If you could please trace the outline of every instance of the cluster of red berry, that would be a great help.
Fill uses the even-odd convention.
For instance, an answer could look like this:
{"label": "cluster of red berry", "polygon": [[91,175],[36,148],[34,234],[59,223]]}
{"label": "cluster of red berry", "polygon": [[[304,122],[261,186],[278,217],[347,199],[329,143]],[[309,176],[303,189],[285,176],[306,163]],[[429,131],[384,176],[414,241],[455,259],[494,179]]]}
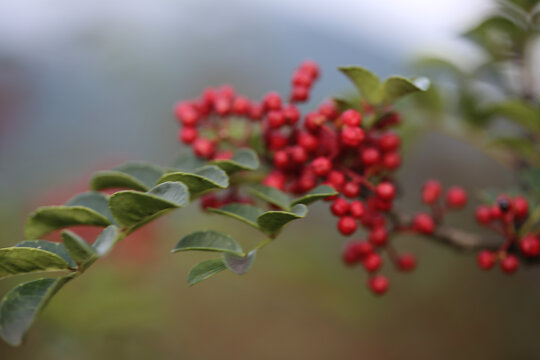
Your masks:
{"label": "cluster of red berry", "polygon": [[[385,294],[389,285],[388,279],[379,273],[383,264],[382,253],[386,253],[391,262],[401,271],[412,271],[416,266],[416,258],[410,253],[398,254],[389,240],[393,234],[404,232],[435,236],[436,228],[448,211],[463,208],[467,202],[467,193],[460,187],[450,187],[443,198],[443,188],[439,182],[430,179],[424,184],[421,197],[423,203],[430,206],[431,211],[416,214],[410,223],[397,223],[393,205],[397,190],[393,180],[393,173],[401,164],[400,146],[401,138],[389,129],[400,123],[400,116],[389,107],[374,107],[366,103],[341,111],[333,100],[323,102],[317,109],[302,116],[296,104],[308,100],[311,89],[319,74],[318,65],[307,60],[293,73],[290,97],[285,102],[277,92],[267,93],[260,102],[238,94],[232,86],[225,85],[217,89],[206,89],[199,98],[178,103],[173,109],[182,127],[179,133],[180,141],[191,146],[195,155],[204,159],[229,159],[234,148],[250,146],[254,137],[262,140],[263,148],[259,156],[268,163],[270,169],[262,183],[292,194],[304,194],[322,183],[334,187],[338,194],[329,199],[331,213],[338,217],[337,228],[342,235],[351,236],[361,227],[367,232],[366,240],[352,240],[347,243],[342,254],[343,263],[351,266],[361,264],[369,275],[368,286],[375,294]],[[528,216],[528,203],[521,197],[510,199],[502,196],[494,207],[479,207],[476,215],[479,222],[503,234],[508,239],[500,250],[501,266],[505,272],[516,271],[519,262],[516,256],[508,253],[511,245],[519,243],[522,253],[527,256],[537,256],[540,252],[540,243],[537,237],[530,234],[521,239],[516,238],[515,226]],[[241,195],[234,187],[224,196],[211,194],[202,198],[201,207],[219,207],[232,202],[251,203],[251,199]],[[497,258],[496,254],[486,250],[479,253],[478,262],[483,269],[491,268]],[[231,121],[244,121],[240,137],[231,130]]]}
{"label": "cluster of red berry", "polygon": [[506,195],[500,195],[492,206],[481,205],[476,210],[476,219],[478,223],[491,229],[502,236],[505,240],[497,251],[483,250],[478,254],[477,261],[480,268],[487,270],[491,269],[499,259],[501,270],[508,274],[511,274],[518,270],[520,262],[518,257],[519,251],[525,258],[533,258],[540,255],[540,241],[538,237],[539,234],[529,233],[520,236],[520,230],[522,226],[526,221],[529,215],[529,206],[528,202],[524,197],[518,196],[512,198]]}

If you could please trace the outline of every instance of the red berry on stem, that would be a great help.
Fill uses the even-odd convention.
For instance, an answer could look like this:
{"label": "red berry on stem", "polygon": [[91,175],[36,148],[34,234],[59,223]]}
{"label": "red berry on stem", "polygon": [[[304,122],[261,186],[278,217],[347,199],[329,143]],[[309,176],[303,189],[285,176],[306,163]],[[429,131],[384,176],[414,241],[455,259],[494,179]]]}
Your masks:
{"label": "red berry on stem", "polygon": [[416,258],[411,254],[407,253],[399,256],[397,261],[399,269],[402,271],[411,271],[415,269],[417,263]]}
{"label": "red berry on stem", "polygon": [[344,112],[341,116],[341,121],[346,125],[352,127],[357,127],[361,125],[362,121],[362,115],[357,111],[353,109],[349,109]]}
{"label": "red berry on stem", "polygon": [[385,276],[381,275],[375,275],[369,279],[368,284],[369,289],[376,295],[380,295],[384,294],[387,290],[389,285],[389,281],[388,280]]}
{"label": "red berry on stem", "polygon": [[351,215],[353,217],[358,219],[364,216],[365,212],[365,208],[364,204],[360,201],[356,200],[357,201],[352,201],[349,205],[349,211]]}
{"label": "red berry on stem", "polygon": [[514,255],[510,254],[508,254],[501,260],[500,265],[504,273],[511,274],[518,270],[519,266],[519,262],[518,258]]}
{"label": "red berry on stem", "polygon": [[447,191],[446,198],[446,202],[448,206],[448,207],[456,209],[461,208],[466,205],[467,199],[467,194],[465,190],[459,187],[452,187]]}
{"label": "red berry on stem", "polygon": [[318,138],[309,133],[305,132],[304,133],[300,133],[297,140],[299,145],[305,149],[306,151],[311,152],[316,150],[319,144]]}
{"label": "red berry on stem", "polygon": [[441,184],[437,181],[433,180],[429,180],[425,182],[425,183],[422,190],[422,201],[426,204],[430,205],[436,202],[439,198],[442,192],[442,188]]}
{"label": "red berry on stem", "polygon": [[311,76],[306,72],[304,71],[298,70],[294,72],[291,80],[294,87],[299,86],[306,87],[310,87],[312,84],[313,80]]}
{"label": "red berry on stem", "polygon": [[382,246],[386,244],[388,238],[388,234],[385,228],[381,226],[378,226],[373,228],[370,232],[369,237],[369,241],[375,246]]}
{"label": "red berry on stem", "polygon": [[234,100],[233,105],[233,110],[234,114],[239,115],[245,115],[249,113],[250,109],[250,100],[247,98],[243,96],[239,96]]}
{"label": "red berry on stem", "polygon": [[289,164],[289,157],[286,151],[284,150],[279,150],[281,151],[277,151],[274,155],[274,165],[278,168],[284,168],[288,166]]}
{"label": "red berry on stem", "polygon": [[364,130],[358,127],[347,126],[342,130],[341,135],[341,139],[342,141],[346,146],[353,147],[357,146],[364,140],[365,136]]}
{"label": "red berry on stem", "polygon": [[345,199],[341,198],[336,198],[331,205],[331,210],[333,214],[339,217],[346,215],[349,211],[349,205],[348,203]]}
{"label": "red berry on stem", "polygon": [[346,179],[344,174],[341,172],[336,170],[332,170],[328,175],[326,179],[327,182],[335,188],[337,189],[342,188],[340,187],[344,185]]}
{"label": "red berry on stem", "polygon": [[496,260],[495,255],[493,252],[487,250],[483,250],[478,253],[477,258],[477,262],[478,266],[482,269],[487,270],[491,269],[494,265]]}
{"label": "red berry on stem", "polygon": [[307,61],[302,62],[300,66],[300,71],[304,72],[309,75],[312,79],[316,79],[319,75],[319,67],[316,62],[309,60],[305,60]]}
{"label": "red berry on stem", "polygon": [[419,213],[414,217],[413,222],[413,228],[418,232],[424,234],[428,234],[426,235],[432,234],[435,228],[435,224],[432,218],[429,214],[423,213]]}
{"label": "red berry on stem", "polygon": [[192,127],[185,127],[179,130],[179,137],[180,141],[186,144],[190,144],[196,140],[198,136],[198,130]]}
{"label": "red berry on stem", "polygon": [[521,252],[526,256],[531,257],[535,257],[539,255],[540,253],[540,242],[537,237],[532,234],[528,234],[521,240],[520,245]]}
{"label": "red berry on stem", "polygon": [[521,196],[517,196],[513,199],[512,203],[512,207],[514,212],[515,217],[521,219],[527,217],[529,210],[528,200]]}
{"label": "red berry on stem", "polygon": [[332,163],[328,158],[324,157],[317,157],[312,161],[311,166],[311,167],[316,175],[323,176],[328,174],[332,169]]}
{"label": "red berry on stem", "polygon": [[274,129],[280,128],[281,126],[285,125],[286,121],[286,119],[282,111],[273,110],[268,113],[267,117],[269,126]]}
{"label": "red berry on stem", "polygon": [[300,113],[297,107],[296,106],[291,104],[292,105],[288,105],[283,109],[283,113],[285,117],[289,124],[289,125],[293,125],[297,123],[300,118]]}
{"label": "red berry on stem", "polygon": [[280,110],[282,105],[282,103],[281,96],[276,92],[271,92],[267,94],[264,97],[262,101],[264,109],[268,111],[273,110]]}
{"label": "red berry on stem", "polygon": [[175,105],[174,112],[177,117],[181,123],[185,126],[192,126],[196,125],[196,124],[199,119],[199,113],[195,108],[192,103],[184,101]]}
{"label": "red berry on stem", "polygon": [[303,102],[308,100],[309,96],[309,87],[305,86],[300,86],[298,85],[293,87],[292,92],[290,98],[291,102]]}
{"label": "red berry on stem", "polygon": [[370,254],[366,256],[364,260],[363,259],[362,264],[366,270],[367,271],[371,273],[376,271],[381,267],[382,263],[382,258],[376,253],[370,253]]}
{"label": "red berry on stem", "polygon": [[298,164],[302,164],[306,162],[308,157],[306,150],[300,146],[294,146],[289,149],[290,155],[293,161],[294,162]]}
{"label": "red berry on stem", "polygon": [[396,190],[395,191],[395,187],[392,183],[388,182],[382,182],[376,186],[375,192],[378,198],[387,201],[394,199]]}
{"label": "red berry on stem", "polygon": [[362,151],[361,157],[362,161],[362,163],[366,166],[372,166],[378,163],[380,159],[380,155],[379,151],[375,148],[367,148]]}
{"label": "red berry on stem", "polygon": [[491,221],[491,210],[488,206],[482,205],[481,205],[477,207],[475,214],[476,219],[478,223],[482,225],[486,225],[490,223]]}
{"label": "red berry on stem", "polygon": [[398,168],[401,164],[401,156],[396,152],[390,152],[383,155],[383,157],[382,162],[384,167],[389,170],[394,170]]}
{"label": "red berry on stem", "polygon": [[380,150],[384,152],[392,152],[398,149],[399,147],[401,142],[400,137],[395,134],[391,133],[389,133],[384,135],[379,139],[378,144]]}
{"label": "red berry on stem", "polygon": [[214,155],[215,151],[215,146],[213,142],[207,139],[203,138],[197,138],[193,143],[193,150],[195,154],[199,157],[204,158],[210,158]]}
{"label": "red berry on stem", "polygon": [[342,191],[345,196],[349,198],[354,198],[358,196],[360,192],[360,185],[354,182],[350,181],[346,183],[345,183],[343,187]]}
{"label": "red berry on stem", "polygon": [[344,235],[350,235],[355,232],[357,228],[357,224],[355,219],[352,217],[348,216],[344,216],[343,218],[342,216],[338,222],[338,230]]}

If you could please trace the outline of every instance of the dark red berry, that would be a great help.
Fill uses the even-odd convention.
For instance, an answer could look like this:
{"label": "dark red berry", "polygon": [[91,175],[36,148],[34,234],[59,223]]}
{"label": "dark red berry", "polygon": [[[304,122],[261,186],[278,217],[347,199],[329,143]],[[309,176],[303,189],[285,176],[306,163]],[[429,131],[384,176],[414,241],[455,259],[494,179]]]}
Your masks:
{"label": "dark red berry", "polygon": [[459,187],[452,187],[447,191],[446,198],[446,202],[448,207],[456,209],[461,208],[465,206],[467,201],[467,194],[464,189],[463,189]]}
{"label": "dark red berry", "polygon": [[375,275],[369,279],[368,284],[369,289],[376,295],[380,295],[385,294],[387,290],[389,285],[389,281],[388,280],[385,276],[381,275]]}
{"label": "dark red berry", "polygon": [[432,218],[429,214],[423,213],[418,213],[413,220],[413,228],[420,233],[430,235],[428,234],[432,234],[435,228],[435,224]]}
{"label": "dark red berry", "polygon": [[298,164],[302,164],[306,162],[308,158],[307,152],[306,151],[303,147],[299,146],[294,146],[289,149],[289,152],[293,162]]}
{"label": "dark red berry", "polygon": [[281,151],[277,151],[274,155],[274,165],[278,168],[284,168],[288,166],[289,164],[289,157],[288,153],[284,150],[279,150]]}
{"label": "dark red berry", "polygon": [[483,250],[478,253],[477,258],[477,263],[480,268],[485,270],[489,270],[490,269],[494,266],[495,262],[495,254],[492,252],[487,250]]}
{"label": "dark red berry", "polygon": [[370,254],[366,256],[364,260],[363,259],[362,264],[366,270],[367,271],[371,273],[376,271],[381,267],[382,263],[382,258],[376,253],[370,253]]}
{"label": "dark red berry", "polygon": [[250,100],[247,98],[243,96],[239,96],[234,100],[233,105],[233,110],[234,114],[239,115],[244,115],[249,114],[250,108]]}
{"label": "dark red berry", "polygon": [[415,269],[417,262],[415,256],[411,254],[407,253],[399,256],[397,262],[398,266],[401,271],[411,271]]}
{"label": "dark red berry", "polygon": [[313,161],[312,160],[311,167],[316,175],[323,176],[327,175],[332,169],[332,163],[328,158],[324,157],[317,157]]}
{"label": "dark red berry", "polygon": [[364,216],[365,212],[365,208],[364,204],[361,201],[357,200],[356,201],[352,201],[349,205],[349,211],[351,215],[355,218],[359,219]]}
{"label": "dark red berry", "polygon": [[281,97],[278,93],[274,92],[269,92],[271,93],[266,94],[263,99],[262,102],[263,106],[267,111],[274,110],[280,110],[282,105],[282,102]]}
{"label": "dark red berry", "polygon": [[537,237],[531,234],[528,234],[521,240],[520,245],[521,252],[526,256],[531,257],[535,257],[539,255],[540,253],[540,242]]}
{"label": "dark red berry", "polygon": [[301,63],[300,68],[299,66],[300,71],[304,72],[309,75],[312,79],[314,79],[318,78],[319,74],[319,69],[318,65],[314,61],[308,60]]}
{"label": "dark red berry", "polygon": [[392,152],[398,149],[400,145],[401,142],[400,137],[395,134],[391,133],[389,133],[384,135],[379,139],[378,144],[379,147],[381,151],[386,152]]}
{"label": "dark red berry", "polygon": [[354,198],[358,196],[360,192],[360,185],[354,182],[350,181],[346,183],[345,183],[343,187],[342,191],[345,196],[349,198]]}
{"label": "dark red berry", "polygon": [[185,127],[179,130],[179,137],[180,141],[186,144],[190,144],[194,142],[197,138],[198,136],[198,130],[192,127]]}
{"label": "dark red berry", "polygon": [[349,205],[347,201],[345,199],[341,198],[336,198],[331,205],[331,210],[333,214],[339,217],[341,217],[345,215],[349,212]]}
{"label": "dark red berry", "polygon": [[310,87],[297,85],[293,87],[292,92],[290,98],[291,102],[303,102],[308,100],[309,96],[309,88]]}
{"label": "dark red berry", "polygon": [[382,246],[386,244],[388,238],[388,234],[385,228],[381,226],[377,227],[374,227],[370,232],[369,237],[369,241],[375,246]]}
{"label": "dark red berry", "polygon": [[516,218],[521,219],[526,218],[528,215],[529,209],[528,200],[521,196],[515,196],[512,202],[512,207]]}
{"label": "dark red berry", "polygon": [[293,125],[297,123],[300,118],[300,112],[296,106],[294,105],[288,105],[283,109],[283,113],[289,125]]}
{"label": "dark red berry", "polygon": [[363,150],[361,155],[362,163],[366,166],[371,166],[375,165],[379,162],[380,158],[380,154],[378,150],[375,148],[370,147],[372,148],[367,148]]}
{"label": "dark red berry", "polygon": [[422,201],[426,204],[430,205],[435,203],[439,198],[442,192],[442,188],[441,184],[437,181],[433,180],[429,180],[427,181],[426,181],[422,189]]}
{"label": "dark red berry", "polygon": [[281,126],[285,125],[286,121],[285,115],[284,115],[282,111],[273,110],[268,113],[267,117],[269,126],[274,129],[280,128]]}
{"label": "dark red berry", "polygon": [[377,185],[375,190],[377,197],[383,200],[387,201],[391,201],[395,196],[395,187],[392,183],[388,182],[383,182],[378,185]]}
{"label": "dark red berry", "polygon": [[357,228],[357,224],[356,220],[352,217],[348,216],[344,216],[343,218],[342,216],[338,222],[338,230],[344,235],[350,235],[355,232]]}
{"label": "dark red berry", "polygon": [[300,133],[298,136],[298,144],[306,150],[306,151],[311,152],[316,150],[319,144],[318,138],[309,133],[305,132],[304,133]]}
{"label": "dark red berry", "polygon": [[390,152],[383,155],[382,163],[385,168],[389,170],[394,170],[398,168],[401,164],[401,156],[396,152]]}
{"label": "dark red berry", "polygon": [[336,170],[332,170],[328,175],[326,179],[327,183],[331,184],[334,188],[339,189],[344,185],[346,179],[344,174],[341,172]]}
{"label": "dark red berry", "polygon": [[204,158],[210,158],[214,155],[215,151],[215,146],[213,142],[207,139],[203,138],[198,138],[192,143],[194,153],[199,157]]}
{"label": "dark red berry", "polygon": [[341,139],[343,143],[347,146],[352,147],[358,146],[364,139],[365,135],[364,130],[358,127],[347,126],[342,130],[341,135]]}
{"label": "dark red berry", "polygon": [[344,112],[341,116],[341,121],[346,125],[350,127],[358,127],[361,125],[362,121],[362,115],[357,111],[353,109],[349,109]]}
{"label": "dark red berry", "polygon": [[481,205],[477,207],[475,214],[476,219],[478,223],[482,225],[486,225],[490,223],[491,221],[491,210],[488,206],[482,205]]}
{"label": "dark red berry", "polygon": [[514,255],[510,254],[508,254],[501,260],[500,265],[504,273],[511,274],[518,270],[519,266],[519,262],[518,258]]}

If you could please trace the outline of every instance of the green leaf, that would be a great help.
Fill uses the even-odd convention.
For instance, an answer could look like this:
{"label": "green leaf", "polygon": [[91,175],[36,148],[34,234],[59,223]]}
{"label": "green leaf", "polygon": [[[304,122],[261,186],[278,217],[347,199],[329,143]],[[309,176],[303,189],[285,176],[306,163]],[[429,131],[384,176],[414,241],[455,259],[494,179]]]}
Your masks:
{"label": "green leaf", "polygon": [[243,255],[243,251],[239,243],[234,239],[224,234],[213,231],[198,231],[183,237],[172,251],[175,252],[193,250],[225,252],[237,255]]}
{"label": "green leaf", "polygon": [[32,247],[10,247],[6,248],[0,249],[0,278],[35,272],[41,272],[65,270],[70,269],[70,264],[61,257],[52,252]]}
{"label": "green leaf", "polygon": [[112,248],[121,238],[121,234],[116,226],[112,225],[103,230],[98,237],[92,246],[95,252],[99,256],[103,256],[110,252]]}
{"label": "green leaf", "polygon": [[533,132],[540,132],[540,109],[534,106],[516,99],[517,100],[509,100],[493,104],[487,108],[487,114],[494,116],[501,116],[506,118]]}
{"label": "green leaf", "polygon": [[205,162],[203,159],[199,158],[191,151],[190,151],[183,154],[173,163],[172,168],[176,170],[179,170],[183,172],[192,172],[204,166]]}
{"label": "green leaf", "polygon": [[96,251],[82,238],[76,234],[68,230],[62,231],[62,240],[65,247],[71,256],[72,259],[78,264],[82,266],[83,270],[85,269],[98,258]]}
{"label": "green leaf", "polygon": [[226,269],[225,265],[221,259],[214,260],[210,260],[204,261],[194,266],[190,271],[188,275],[188,282],[190,286],[192,286]]}
{"label": "green leaf", "polygon": [[100,171],[95,173],[92,178],[90,182],[90,187],[94,190],[101,190],[114,188],[131,189],[141,191],[146,191],[150,188],[132,176],[123,172],[110,170],[111,171]]}
{"label": "green leaf", "polygon": [[365,68],[358,66],[349,66],[345,67],[340,67],[339,70],[347,76],[354,84],[357,88],[364,99],[370,103],[375,104],[379,103],[381,100],[381,95],[382,88],[381,83],[378,77],[373,73]]}
{"label": "green leaf", "polygon": [[324,185],[320,185],[318,186],[302,196],[294,200],[291,204],[291,206],[298,204],[302,204],[307,205],[319,200],[332,196],[337,194],[337,192],[332,186]]}
{"label": "green leaf", "polygon": [[516,5],[521,8],[527,12],[528,12],[534,9],[540,2],[539,0],[507,0],[510,2]]}
{"label": "green leaf", "polygon": [[111,223],[114,223],[115,221],[109,208],[108,201],[108,196],[102,193],[95,191],[91,191],[89,192],[81,193],[70,199],[65,205],[68,206],[83,206],[93,210],[110,220]]}
{"label": "green leaf", "polygon": [[262,200],[277,206],[285,210],[291,210],[289,205],[291,201],[290,197],[276,188],[264,185],[256,185],[249,189],[249,190],[252,195],[257,197]]}
{"label": "green leaf", "polygon": [[229,181],[227,174],[220,168],[214,165],[205,166],[196,170],[192,173],[182,172],[173,172],[164,174],[159,181],[159,183],[168,182],[181,182],[186,184],[193,199],[194,198],[212,189],[222,189],[228,187]]}
{"label": "green leaf", "polygon": [[151,220],[163,214],[167,211],[181,207],[187,204],[189,200],[189,194],[185,185],[178,182],[163,182],[146,193],[129,190],[117,192],[111,196],[109,202],[112,213],[117,220],[122,226],[133,227]]}
{"label": "green leaf", "polygon": [[59,289],[63,287],[71,279],[71,275],[57,279],[45,278],[32,281],[21,284],[10,291],[2,300],[0,304],[0,335],[7,343],[13,346],[17,346],[21,344],[26,333],[33,323],[36,317],[42,310]]}
{"label": "green leaf", "polygon": [[303,204],[294,205],[291,211],[270,211],[266,212],[259,216],[257,221],[262,230],[270,234],[274,235],[281,231],[284,225],[294,220],[305,217],[307,213],[307,207]]}
{"label": "green leaf", "polygon": [[260,229],[257,223],[257,219],[263,212],[262,210],[253,206],[247,204],[233,203],[224,206],[218,209],[212,208],[207,209],[214,213],[232,217],[258,229]]}
{"label": "green leaf", "polygon": [[430,84],[429,80],[423,77],[415,79],[410,80],[403,77],[396,76],[392,76],[385,80],[383,87],[383,102],[387,104],[393,104],[397,100],[404,96],[417,92],[421,92],[425,91],[429,88]]}
{"label": "green leaf", "polygon": [[233,155],[232,159],[224,160],[214,160],[209,163],[217,166],[229,174],[242,170],[256,170],[259,166],[259,160],[257,154],[251,149],[238,149]]}
{"label": "green leaf", "polygon": [[61,243],[43,240],[25,240],[14,246],[19,247],[35,248],[47,251],[53,253],[57,255],[66,261],[70,266],[70,267],[74,268],[78,265],[74,261],[70,256],[65,246]]}
{"label": "green leaf", "polygon": [[254,249],[244,256],[241,256],[225,253],[222,254],[223,262],[227,268],[237,274],[241,275],[247,272],[251,267],[256,257],[257,251],[258,250]]}
{"label": "green leaf", "polygon": [[136,179],[139,182],[143,184],[148,188],[154,187],[159,179],[163,174],[164,170],[155,165],[149,163],[143,162],[129,162],[125,164],[112,169],[129,175]]}
{"label": "green leaf", "polygon": [[111,224],[110,220],[104,216],[89,208],[81,206],[48,206],[38,208],[35,212],[30,215],[25,224],[24,234],[27,239],[37,239],[57,229],[80,225],[87,225],[105,227]]}

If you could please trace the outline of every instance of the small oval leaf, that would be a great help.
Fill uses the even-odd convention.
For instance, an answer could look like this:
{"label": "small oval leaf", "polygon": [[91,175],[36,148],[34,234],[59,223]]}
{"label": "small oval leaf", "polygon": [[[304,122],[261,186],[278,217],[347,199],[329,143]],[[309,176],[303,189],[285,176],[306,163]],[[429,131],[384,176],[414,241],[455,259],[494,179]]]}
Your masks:
{"label": "small oval leaf", "polygon": [[214,213],[231,217],[241,221],[247,224],[256,228],[256,229],[260,229],[257,223],[257,219],[263,212],[262,210],[256,207],[247,204],[233,203],[224,206],[218,209],[214,208],[209,208],[208,210]]}
{"label": "small oval leaf", "polygon": [[108,196],[102,193],[95,191],[90,191],[83,193],[79,194],[70,199],[65,205],[68,206],[83,206],[93,210],[107,218],[112,224],[115,221],[109,208],[108,201]]}
{"label": "small oval leaf", "polygon": [[209,163],[217,166],[229,174],[242,170],[256,170],[259,166],[259,160],[257,154],[251,149],[240,149],[235,151],[232,159],[222,160],[215,160]]}
{"label": "small oval leaf", "polygon": [[56,242],[49,241],[43,240],[25,240],[14,246],[19,247],[26,247],[35,248],[51,252],[59,256],[67,262],[71,266],[69,267],[75,268],[77,265],[70,255],[64,244]]}
{"label": "small oval leaf", "polygon": [[103,230],[98,237],[92,246],[92,247],[99,256],[103,256],[110,252],[112,248],[120,239],[121,234],[116,226],[112,225]]}
{"label": "small oval leaf", "polygon": [[168,182],[181,182],[186,184],[193,199],[194,198],[212,189],[222,189],[228,187],[229,181],[227,174],[220,168],[214,165],[210,165],[198,169],[191,173],[185,172],[175,172],[164,174],[159,181],[159,183]]}
{"label": "small oval leaf", "polygon": [[82,238],[76,234],[68,230],[62,231],[62,240],[65,247],[75,262],[80,265],[85,269],[98,258],[96,251]]}
{"label": "small oval leaf", "polygon": [[210,260],[204,261],[194,266],[190,271],[188,275],[188,282],[190,286],[192,286],[226,269],[225,265],[221,259],[214,260]]}
{"label": "small oval leaf", "polygon": [[70,269],[70,264],[61,257],[52,252],[32,247],[12,247],[0,249],[0,278],[35,272],[57,271]]}
{"label": "small oval leaf", "polygon": [[382,96],[382,88],[381,83],[378,77],[373,73],[365,68],[358,66],[348,66],[346,67],[340,67],[339,70],[347,76],[353,83],[357,88],[364,99],[370,103],[375,104],[380,103]]}
{"label": "small oval leaf", "polygon": [[396,76],[392,76],[385,80],[383,87],[383,102],[386,104],[393,104],[397,100],[405,96],[413,93],[427,90],[429,87],[429,80],[426,78],[419,78],[415,80],[410,80],[403,77]]}
{"label": "small oval leaf", "polygon": [[94,190],[102,190],[114,188],[131,189],[141,191],[146,191],[150,188],[132,176],[128,174],[118,171],[102,171],[96,172],[93,176],[90,181],[90,187]]}
{"label": "small oval leaf", "polygon": [[134,178],[139,182],[145,185],[146,188],[151,188],[156,185],[158,180],[163,174],[163,169],[152,164],[144,162],[129,162],[113,169],[114,171],[118,171],[129,175]]}
{"label": "small oval leaf", "polygon": [[89,208],[81,206],[48,206],[39,208],[29,216],[25,225],[24,234],[27,239],[37,239],[55,230],[72,226],[81,225],[85,225],[105,227],[111,224],[111,221],[104,216]]}
{"label": "small oval leaf", "polygon": [[291,206],[298,204],[302,204],[307,205],[314,202],[337,194],[337,192],[332,186],[324,185],[319,185],[301,197],[294,200],[291,204]]}
{"label": "small oval leaf", "polygon": [[264,185],[256,185],[249,189],[249,190],[252,195],[257,197],[262,200],[277,206],[285,210],[290,210],[290,206],[291,200],[289,196],[283,192],[273,187],[268,186]]}
{"label": "small oval leaf", "polygon": [[32,281],[21,284],[10,291],[2,300],[0,304],[0,335],[7,343],[13,346],[17,346],[21,344],[26,333],[33,323],[36,317],[39,313],[56,293],[60,289],[71,279],[71,275],[57,279],[47,278]]}
{"label": "small oval leaf", "polygon": [[244,256],[239,256],[231,254],[225,253],[222,254],[223,262],[227,268],[237,274],[241,275],[247,272],[251,267],[256,257],[257,251],[258,250],[254,249]]}
{"label": "small oval leaf", "polygon": [[224,234],[214,231],[198,231],[183,237],[172,251],[175,252],[193,250],[211,251],[222,252],[226,252],[237,255],[243,255],[243,250],[239,243],[234,239]]}
{"label": "small oval leaf", "polygon": [[294,220],[305,217],[307,213],[307,207],[302,204],[296,204],[290,212],[286,211],[270,211],[266,212],[259,216],[257,221],[262,230],[270,234],[274,235],[281,231],[284,225]]}

